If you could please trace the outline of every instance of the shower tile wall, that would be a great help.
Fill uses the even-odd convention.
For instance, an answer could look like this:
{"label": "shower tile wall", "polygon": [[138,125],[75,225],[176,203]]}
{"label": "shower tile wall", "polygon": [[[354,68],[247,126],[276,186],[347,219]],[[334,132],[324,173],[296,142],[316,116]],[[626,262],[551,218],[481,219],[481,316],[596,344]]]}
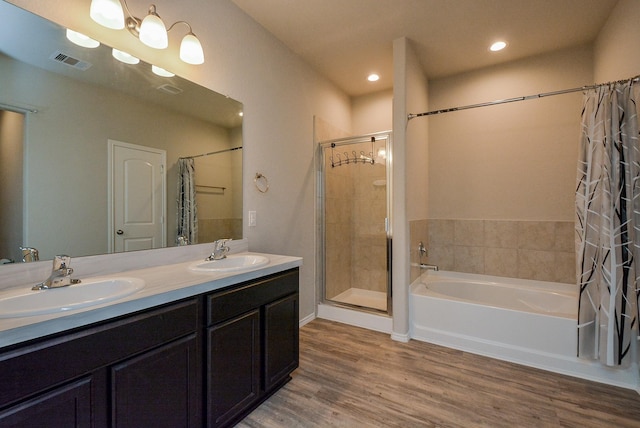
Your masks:
{"label": "shower tile wall", "polygon": [[386,214],[386,188],[383,182],[385,175],[384,165],[350,164],[332,168],[330,164],[329,156],[326,156],[325,177],[326,289],[326,298],[331,298],[351,288],[386,292],[386,233],[384,227],[384,221]]}
{"label": "shower tile wall", "polygon": [[328,159],[325,167],[325,233],[325,267],[326,298],[332,298],[350,288],[351,276],[351,241],[353,233],[353,226],[351,220],[351,207],[353,190],[351,168],[345,167],[332,168]]}
{"label": "shower tile wall", "polygon": [[207,219],[198,219],[198,239],[200,243],[212,242],[219,239],[224,239],[228,238],[233,239],[242,239],[242,218],[234,219],[235,218],[225,219]]}
{"label": "shower tile wall", "polygon": [[430,219],[428,223],[428,262],[437,265],[443,270],[517,278],[570,283],[575,283],[574,223],[558,221],[515,221]]}

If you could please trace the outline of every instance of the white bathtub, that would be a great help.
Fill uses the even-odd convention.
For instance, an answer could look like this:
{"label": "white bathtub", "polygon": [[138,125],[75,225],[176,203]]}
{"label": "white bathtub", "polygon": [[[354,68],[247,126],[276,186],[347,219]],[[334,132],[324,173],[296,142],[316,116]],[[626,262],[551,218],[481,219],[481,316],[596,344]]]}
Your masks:
{"label": "white bathtub", "polygon": [[638,388],[638,373],[632,368],[626,370],[612,369],[593,362],[577,358],[577,287],[568,284],[526,280],[450,272],[438,272],[428,271],[410,285],[409,308],[411,338],[543,369],[633,389]]}

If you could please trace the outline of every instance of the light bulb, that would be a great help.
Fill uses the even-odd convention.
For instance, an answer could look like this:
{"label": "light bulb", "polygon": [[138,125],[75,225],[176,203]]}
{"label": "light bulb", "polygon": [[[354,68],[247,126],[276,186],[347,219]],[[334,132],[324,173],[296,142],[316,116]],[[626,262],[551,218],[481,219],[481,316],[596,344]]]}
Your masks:
{"label": "light bulb", "polygon": [[96,48],[101,44],[97,41],[83,34],[74,31],[67,28],[66,33],[67,39],[79,46],[87,48]]}
{"label": "light bulb", "polygon": [[157,75],[163,77],[172,77],[176,75],[160,67],[153,65],[152,66],[152,72]]}
{"label": "light bulb", "polygon": [[92,0],[90,7],[90,17],[96,22],[105,27],[113,29],[123,29],[125,25],[124,14],[122,6],[118,0]]}
{"label": "light bulb", "polygon": [[124,63],[134,65],[139,63],[140,61],[138,58],[131,55],[125,52],[118,50],[114,48],[112,51],[112,56],[118,60]]}
{"label": "light bulb", "polygon": [[201,44],[197,38],[193,33],[188,33],[182,40],[180,47],[180,59],[186,63],[191,64],[198,65],[204,63],[204,55],[203,50]]}
{"label": "light bulb", "polygon": [[157,49],[164,49],[168,47],[168,37],[165,25],[161,18],[155,12],[151,12],[145,17],[140,26],[139,38],[145,45]]}

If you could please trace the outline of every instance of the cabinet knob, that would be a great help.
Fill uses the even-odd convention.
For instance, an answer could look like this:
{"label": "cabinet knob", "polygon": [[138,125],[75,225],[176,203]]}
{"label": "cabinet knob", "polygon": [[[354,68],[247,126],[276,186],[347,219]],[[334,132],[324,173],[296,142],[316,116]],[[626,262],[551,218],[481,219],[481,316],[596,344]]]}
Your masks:
{"label": "cabinet knob", "polygon": [[117,235],[123,235],[124,232],[122,231],[124,230],[118,229],[116,232]]}

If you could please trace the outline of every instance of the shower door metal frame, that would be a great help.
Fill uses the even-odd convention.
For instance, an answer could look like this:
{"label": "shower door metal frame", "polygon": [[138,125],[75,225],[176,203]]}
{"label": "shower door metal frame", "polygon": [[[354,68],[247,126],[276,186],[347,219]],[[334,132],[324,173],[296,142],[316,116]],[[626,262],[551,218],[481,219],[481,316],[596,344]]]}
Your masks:
{"label": "shower door metal frame", "polygon": [[[318,142],[318,188],[317,186],[319,208],[320,250],[320,262],[318,267],[320,287],[320,302],[326,304],[380,314],[392,315],[392,216],[392,131],[384,131],[362,135],[322,141]],[[325,167],[326,163],[325,150],[333,144],[337,147],[352,144],[358,144],[370,142],[373,136],[376,140],[385,139],[386,208],[385,228],[386,238],[386,311],[368,307],[333,301],[326,298],[326,241],[325,218],[326,203],[325,198]]]}

